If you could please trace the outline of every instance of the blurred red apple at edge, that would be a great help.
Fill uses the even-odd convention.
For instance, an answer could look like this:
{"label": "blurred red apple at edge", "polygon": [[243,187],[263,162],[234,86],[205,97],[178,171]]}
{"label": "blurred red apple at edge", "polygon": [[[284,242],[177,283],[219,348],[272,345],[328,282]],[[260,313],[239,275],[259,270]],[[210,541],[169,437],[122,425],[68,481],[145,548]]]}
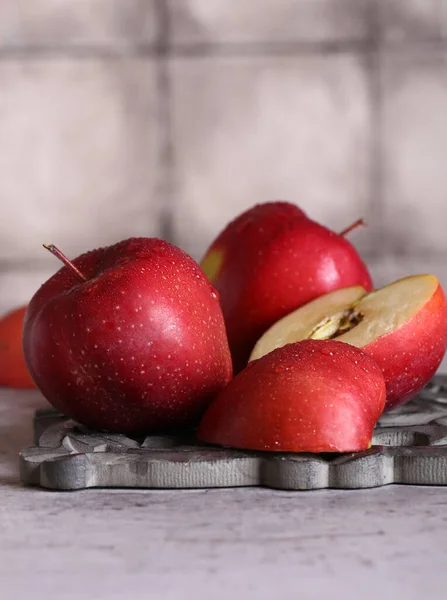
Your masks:
{"label": "blurred red apple at edge", "polygon": [[34,388],[35,385],[27,369],[22,350],[22,336],[24,316],[26,311],[26,306],[11,311],[0,319],[0,386],[5,386],[13,388]]}

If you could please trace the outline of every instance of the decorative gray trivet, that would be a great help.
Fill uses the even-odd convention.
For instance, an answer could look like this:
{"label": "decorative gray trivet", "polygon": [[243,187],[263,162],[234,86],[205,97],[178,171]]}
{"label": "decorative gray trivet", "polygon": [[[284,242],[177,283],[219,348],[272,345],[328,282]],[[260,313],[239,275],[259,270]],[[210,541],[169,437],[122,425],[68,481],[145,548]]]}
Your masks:
{"label": "decorative gray trivet", "polygon": [[192,436],[150,436],[141,441],[134,440],[122,435],[92,432],[53,410],[38,410],[35,417],[35,446],[23,450],[20,456],[21,479],[24,483],[60,490],[73,490],[93,487],[136,488],[204,488],[254,486],[264,486],[287,490],[308,490],[324,488],[368,488],[394,483],[425,485],[447,485],[447,376],[436,376],[417,397],[396,411],[383,415],[376,428],[371,449],[359,453],[321,455],[239,451],[197,444]]}

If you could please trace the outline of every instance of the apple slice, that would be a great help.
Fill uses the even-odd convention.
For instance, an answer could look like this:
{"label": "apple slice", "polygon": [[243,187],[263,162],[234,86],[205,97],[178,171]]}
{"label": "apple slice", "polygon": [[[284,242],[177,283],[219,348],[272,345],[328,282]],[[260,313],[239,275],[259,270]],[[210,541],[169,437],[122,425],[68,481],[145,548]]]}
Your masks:
{"label": "apple slice", "polygon": [[250,357],[251,361],[259,358],[277,348],[286,344],[306,339],[334,339],[361,348],[373,357],[382,369],[387,387],[387,410],[404,403],[417,393],[435,373],[445,353],[447,346],[447,300],[438,279],[432,275],[417,275],[402,279],[370,293],[358,286],[345,288],[327,294],[294,311],[273,325],[257,342]]}
{"label": "apple slice", "polygon": [[221,391],[205,413],[198,430],[198,438],[205,442],[243,449],[290,452],[347,452],[364,450],[369,447],[374,427],[385,406],[386,391],[383,374],[373,359],[366,353],[350,345],[330,340],[306,340],[277,349],[246,367]]}

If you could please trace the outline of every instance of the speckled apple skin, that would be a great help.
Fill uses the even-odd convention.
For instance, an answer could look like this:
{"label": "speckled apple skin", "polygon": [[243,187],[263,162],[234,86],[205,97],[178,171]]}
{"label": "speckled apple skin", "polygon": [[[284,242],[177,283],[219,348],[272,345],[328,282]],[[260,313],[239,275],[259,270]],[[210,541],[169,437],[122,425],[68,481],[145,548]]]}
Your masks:
{"label": "speckled apple skin", "polygon": [[198,439],[210,443],[244,449],[290,452],[346,452],[363,450],[369,447],[374,427],[385,406],[386,390],[384,378],[380,369],[373,359],[363,351],[344,343],[328,340],[306,340],[284,346],[252,362],[231,381],[206,411],[198,430]]}
{"label": "speckled apple skin", "polygon": [[72,261],[89,280],[85,283],[81,282],[68,267],[63,267],[40,288],[31,301],[25,318],[23,344],[25,360],[35,382],[49,402],[58,410],[92,428],[131,434],[175,430],[195,424],[217,392],[232,378],[231,358],[218,296],[197,264],[185,253],[169,243],[156,239],[135,238],[85,254]]}
{"label": "speckled apple skin", "polygon": [[382,370],[387,387],[387,395],[386,410],[391,410],[403,404],[420,391],[436,372],[445,354],[447,347],[447,300],[442,288],[439,284],[434,294],[421,310],[416,313],[411,319],[398,329],[388,334],[382,336],[362,348],[366,352],[375,360]]}
{"label": "speckled apple skin", "polygon": [[258,339],[275,322],[297,308],[323,294],[344,287],[359,285],[370,291],[372,283],[368,270],[355,249],[349,241],[306,217],[302,210],[291,204],[283,202],[273,202],[255,206],[241,215],[227,226],[210,247],[205,258],[211,252],[220,253],[221,265],[211,282],[219,293],[225,319],[235,373],[247,365],[250,353]]}

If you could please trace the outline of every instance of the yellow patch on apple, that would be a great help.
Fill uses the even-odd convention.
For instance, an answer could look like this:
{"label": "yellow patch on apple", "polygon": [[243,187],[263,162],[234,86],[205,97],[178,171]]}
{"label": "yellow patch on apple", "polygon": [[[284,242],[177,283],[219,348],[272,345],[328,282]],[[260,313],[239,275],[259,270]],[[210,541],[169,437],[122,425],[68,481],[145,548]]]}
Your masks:
{"label": "yellow patch on apple", "polygon": [[203,271],[211,283],[213,283],[217,276],[219,272],[223,262],[224,257],[224,253],[219,250],[212,250],[207,253],[200,265]]}

